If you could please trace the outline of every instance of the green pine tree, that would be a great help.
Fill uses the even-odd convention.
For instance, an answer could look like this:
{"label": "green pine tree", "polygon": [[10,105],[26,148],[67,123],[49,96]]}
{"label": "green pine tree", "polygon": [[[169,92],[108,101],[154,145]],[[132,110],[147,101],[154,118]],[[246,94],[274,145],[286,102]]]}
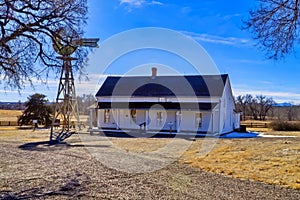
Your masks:
{"label": "green pine tree", "polygon": [[28,101],[24,102],[26,107],[22,115],[19,117],[18,122],[20,126],[24,125],[28,125],[32,123],[32,120],[38,120],[38,124],[43,124],[44,126],[48,126],[52,123],[51,116],[52,111],[50,106],[46,104],[49,102],[46,98],[46,96],[42,94],[37,93],[28,97]]}

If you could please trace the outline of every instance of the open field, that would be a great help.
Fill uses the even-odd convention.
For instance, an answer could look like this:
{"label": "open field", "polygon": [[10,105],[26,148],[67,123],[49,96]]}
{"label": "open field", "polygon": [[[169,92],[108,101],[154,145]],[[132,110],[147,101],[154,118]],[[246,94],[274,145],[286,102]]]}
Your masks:
{"label": "open field", "polygon": [[201,146],[201,139],[194,142],[189,151],[186,152],[182,158],[183,162],[205,170],[222,174],[237,178],[256,180],[272,184],[275,184],[296,189],[300,189],[300,138],[254,138],[250,139],[231,139],[219,140],[215,148],[208,154],[202,157],[195,156],[199,153]]}
{"label": "open field", "polygon": [[[22,130],[0,127],[0,152],[1,156],[0,165],[0,197],[32,198],[41,199],[69,199],[73,198],[80,199],[92,198],[111,199],[300,199],[299,144],[299,138],[275,138],[237,139],[219,139],[211,152],[200,158],[198,154],[205,139],[198,137],[195,141],[191,140],[191,146],[179,159],[163,168],[152,172],[140,173],[128,173],[109,168],[104,164],[96,159],[91,152],[100,150],[104,159],[114,159],[112,150],[113,146],[128,152],[146,153],[156,151],[174,140],[179,144],[184,144],[189,140],[183,139],[161,138],[123,138],[117,137],[109,138],[110,143],[104,142],[103,137],[96,134],[92,136],[85,134],[75,135],[68,139],[65,144],[49,145],[44,141],[48,140],[48,130]],[[142,167],[139,162],[125,163],[137,167]],[[155,158],[147,158],[153,163],[158,162]],[[270,185],[262,182],[275,184]]]}
{"label": "open field", "polygon": [[[264,133],[265,135],[269,135],[286,136],[296,136],[300,137],[300,131],[274,131],[271,127],[270,129],[269,124],[272,122],[270,121],[264,121],[252,120],[248,120],[246,121],[241,121],[241,124],[247,125],[247,131],[250,131]],[[249,127],[249,126],[252,122],[254,125],[254,127]],[[261,124],[259,127],[255,127],[255,125],[258,125]],[[265,126],[266,123],[267,125],[267,127],[263,127]]]}
{"label": "open field", "polygon": [[[6,124],[3,126],[7,126],[9,121],[11,125],[12,126],[16,126],[18,125],[17,120],[18,122],[18,117],[22,115],[23,111],[21,110],[1,110],[0,108],[0,125]],[[88,125],[89,124],[88,122],[89,116],[87,115],[80,115],[79,118],[80,118],[80,122],[84,125]],[[71,118],[71,120],[75,121],[75,119]],[[2,128],[3,130],[3,127]]]}
{"label": "open field", "polygon": [[22,115],[22,111],[20,110],[1,110],[0,108],[0,121],[16,121],[18,120],[18,116]]}
{"label": "open field", "polygon": [[247,131],[259,132],[265,134],[263,135],[267,135],[284,136],[295,136],[300,137],[300,131],[275,131],[270,128],[247,128]]}
{"label": "open field", "polygon": [[[285,187],[289,187],[295,189],[300,189],[300,137],[295,138],[263,138],[241,139],[220,139],[216,141],[216,143],[211,152],[206,155],[202,156],[200,154],[204,147],[203,146],[210,143],[214,145],[214,139],[209,143],[208,140],[200,139],[196,139],[180,159],[180,163],[188,164],[194,167],[202,169],[206,171],[227,175],[231,177],[238,178],[255,180],[273,184],[281,185]],[[154,151],[165,146],[168,142],[165,140],[156,140],[151,138],[146,140],[145,139],[127,140],[118,140],[114,141],[115,145],[124,150],[136,152]],[[286,133],[282,132],[271,134],[275,135],[283,135]],[[299,135],[299,133],[289,133],[286,135]]]}

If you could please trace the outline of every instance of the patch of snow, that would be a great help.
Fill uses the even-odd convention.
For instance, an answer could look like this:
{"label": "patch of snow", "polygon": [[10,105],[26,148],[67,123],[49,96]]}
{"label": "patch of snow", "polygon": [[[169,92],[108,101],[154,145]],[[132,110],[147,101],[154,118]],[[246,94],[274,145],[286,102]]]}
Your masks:
{"label": "patch of snow", "polygon": [[298,136],[289,136],[275,135],[266,135],[263,133],[259,133],[260,137],[273,138],[294,138]]}

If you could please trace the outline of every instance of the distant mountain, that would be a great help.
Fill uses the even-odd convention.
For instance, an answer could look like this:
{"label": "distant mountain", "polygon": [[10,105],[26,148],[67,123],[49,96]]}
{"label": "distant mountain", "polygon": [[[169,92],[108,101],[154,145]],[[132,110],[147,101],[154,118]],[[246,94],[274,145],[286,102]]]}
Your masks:
{"label": "distant mountain", "polygon": [[274,106],[277,107],[289,107],[294,106],[294,105],[290,103],[285,102],[283,103],[275,103]]}
{"label": "distant mountain", "polygon": [[25,107],[24,103],[20,102],[0,102],[0,109],[15,110],[23,110]]}

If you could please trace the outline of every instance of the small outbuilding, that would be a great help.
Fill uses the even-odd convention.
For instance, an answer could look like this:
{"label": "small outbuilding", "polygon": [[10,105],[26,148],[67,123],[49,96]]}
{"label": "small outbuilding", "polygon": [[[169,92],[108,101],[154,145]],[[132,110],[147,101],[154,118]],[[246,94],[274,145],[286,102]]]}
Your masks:
{"label": "small outbuilding", "polygon": [[235,111],[235,105],[229,78],[228,74],[214,75],[193,75],[171,76],[157,76],[157,68],[152,68],[152,76],[108,76],[100,88],[96,95],[97,103],[96,112],[97,130],[113,129],[132,130],[158,131],[189,132],[220,134],[231,132],[240,127],[240,113]]}

